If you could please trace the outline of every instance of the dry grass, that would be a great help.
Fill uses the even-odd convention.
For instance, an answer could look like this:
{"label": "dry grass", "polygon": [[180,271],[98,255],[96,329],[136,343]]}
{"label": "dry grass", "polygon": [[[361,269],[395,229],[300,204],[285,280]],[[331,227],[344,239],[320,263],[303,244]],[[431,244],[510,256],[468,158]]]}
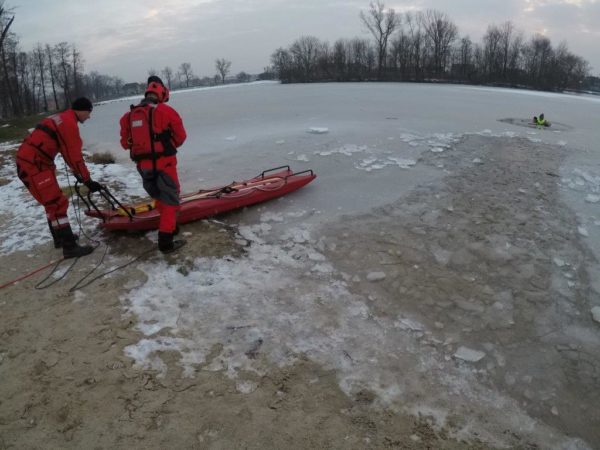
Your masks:
{"label": "dry grass", "polygon": [[96,164],[113,164],[117,161],[116,160],[112,153],[108,151],[107,152],[95,153],[93,154],[89,157],[89,161]]}

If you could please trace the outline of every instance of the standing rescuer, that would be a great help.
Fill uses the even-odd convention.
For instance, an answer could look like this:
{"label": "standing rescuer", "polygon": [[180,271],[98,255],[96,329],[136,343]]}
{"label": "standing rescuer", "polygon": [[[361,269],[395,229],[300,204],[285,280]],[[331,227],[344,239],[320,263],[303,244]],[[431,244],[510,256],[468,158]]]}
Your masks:
{"label": "standing rescuer", "polygon": [[102,185],[91,179],[82,155],[82,142],[77,123],[83,123],[90,118],[93,107],[89,99],[82,97],[73,102],[70,109],[43,119],[25,139],[19,148],[16,156],[18,176],[33,196],[45,209],[55,248],[62,247],[64,258],[82,257],[92,252],[94,247],[79,245],[69,223],[67,214],[68,200],[60,188],[56,179],[54,159],[59,152],[78,181],[84,183],[90,191],[95,192],[102,189]]}
{"label": "standing rescuer", "polygon": [[182,120],[176,111],[164,103],[169,97],[168,90],[158,77],[150,77],[144,98],[140,104],[134,106],[120,119],[120,142],[123,148],[130,151],[131,159],[136,162],[138,171],[142,178],[144,188],[155,201],[156,207],[160,214],[158,241],[158,249],[164,253],[172,252],[185,244],[184,240],[173,241],[177,228],[177,215],[180,203],[179,198],[180,188],[177,171],[177,149],[185,142],[186,134]]}

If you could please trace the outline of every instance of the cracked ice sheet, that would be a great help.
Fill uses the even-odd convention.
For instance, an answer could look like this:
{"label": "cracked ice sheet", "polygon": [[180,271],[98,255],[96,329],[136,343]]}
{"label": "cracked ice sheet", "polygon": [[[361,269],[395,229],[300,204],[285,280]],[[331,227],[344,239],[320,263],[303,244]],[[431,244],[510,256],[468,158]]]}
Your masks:
{"label": "cracked ice sheet", "polygon": [[[177,266],[164,263],[142,264],[138,268],[146,273],[151,281],[121,297],[128,312],[137,318],[138,328],[145,336],[141,341],[126,348],[126,354],[134,359],[138,366],[166,372],[168,368],[158,353],[167,350],[179,352],[184,375],[192,377],[200,364],[205,364],[202,370],[221,371],[234,380],[242,393],[252,391],[242,374],[246,371],[265,375],[271,366],[291,366],[302,353],[325,368],[336,370],[339,386],[350,396],[366,388],[376,394],[376,404],[390,409],[429,414],[434,410],[441,421],[450,413],[460,413],[455,405],[476,404],[490,412],[485,421],[524,430],[542,430],[551,441],[563,446],[568,441],[532,419],[511,399],[480,385],[473,366],[456,361],[429,345],[431,334],[424,325],[407,316],[384,318],[372,315],[366,299],[351,293],[342,274],[336,272],[319,250],[326,244],[313,240],[310,228],[293,225],[282,238],[272,240],[271,228],[266,220],[276,221],[281,217],[266,217],[257,225],[240,227],[240,235],[252,242],[243,258],[195,258],[187,276],[180,273]],[[464,427],[465,436],[472,431],[493,441],[494,432],[485,428],[485,424],[472,421]],[[219,345],[223,346],[220,354],[207,362],[207,357]],[[260,343],[260,359],[250,353]],[[319,270],[329,264],[330,271]]]}
{"label": "cracked ice sheet", "polygon": [[[405,170],[417,164],[416,160],[408,158],[403,158],[391,156],[380,156],[375,155],[384,151],[363,145],[347,144],[335,149],[315,152],[319,156],[330,156],[336,154],[340,154],[346,156],[352,156],[360,154],[370,155],[354,163],[354,167],[359,170],[363,170],[369,172],[375,170],[379,170],[389,166],[395,166]],[[384,153],[394,153],[389,150]]]}

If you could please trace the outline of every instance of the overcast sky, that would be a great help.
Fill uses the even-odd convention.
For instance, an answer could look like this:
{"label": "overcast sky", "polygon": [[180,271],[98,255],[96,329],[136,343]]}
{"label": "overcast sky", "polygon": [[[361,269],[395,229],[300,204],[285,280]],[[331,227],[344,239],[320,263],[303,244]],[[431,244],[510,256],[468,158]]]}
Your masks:
{"label": "overcast sky", "polygon": [[[195,75],[212,77],[215,73],[214,61],[217,57],[232,60],[231,75],[241,72],[258,73],[269,64],[270,55],[277,47],[287,47],[301,35],[312,35],[332,43],[338,38],[369,37],[359,19],[361,9],[368,10],[369,0],[96,0],[5,0],[5,7],[14,8],[15,20],[11,29],[19,36],[22,48],[30,51],[37,42],[55,44],[62,41],[76,44],[83,54],[86,72],[96,70],[104,74],[120,76],[126,82],[144,80],[150,69],[160,70],[169,65],[175,72],[182,62],[190,62]],[[593,67],[593,74],[600,74],[600,0],[390,0],[384,2],[386,6],[395,8],[396,12],[436,9],[446,12],[457,25],[461,36],[468,35],[478,43],[490,23],[498,24],[510,20],[528,37],[537,32],[546,34],[555,45],[565,39],[573,52],[587,59]]]}

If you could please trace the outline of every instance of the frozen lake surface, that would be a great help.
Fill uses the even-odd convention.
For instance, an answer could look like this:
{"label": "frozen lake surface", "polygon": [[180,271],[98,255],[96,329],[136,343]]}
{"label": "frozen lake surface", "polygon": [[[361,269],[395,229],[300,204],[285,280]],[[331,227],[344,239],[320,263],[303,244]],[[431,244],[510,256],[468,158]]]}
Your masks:
{"label": "frozen lake surface", "polygon": [[[596,261],[600,253],[600,159],[597,147],[600,98],[469,86],[386,83],[290,85],[261,83],[172,93],[170,104],[182,115],[189,136],[178,156],[183,192],[248,178],[270,168],[289,164],[294,170],[313,169],[319,177],[310,185],[287,197],[221,218],[233,230],[243,257],[212,258],[181,252],[187,270],[167,262],[139,262],[148,280],[134,280],[119,296],[126,310],[134,315],[145,338],[125,350],[140,366],[166,373],[173,368],[159,356],[166,351],[178,352],[185,376],[193,377],[197,369],[222,372],[235,381],[239,392],[251,395],[259,386],[249,374],[266,375],[273,367],[294,366],[302,354],[325,369],[335,371],[339,387],[351,398],[367,393],[376,409],[426,415],[466,440],[476,437],[499,447],[534,443],[543,448],[597,448],[599,444],[600,327],[590,312],[600,304],[600,278]],[[93,168],[94,177],[105,183],[118,180],[122,195],[141,195],[133,165],[118,144],[118,120],[134,100],[128,99],[99,104],[81,131],[89,152],[112,151],[123,165]],[[27,223],[9,221],[0,250],[3,254],[44,243],[44,221],[32,216]],[[518,124],[542,112],[561,127],[533,128]],[[16,196],[13,184],[0,187],[6,205]],[[107,259],[117,265],[118,255]],[[202,240],[196,233],[187,239]],[[101,237],[110,247],[110,236]]]}

